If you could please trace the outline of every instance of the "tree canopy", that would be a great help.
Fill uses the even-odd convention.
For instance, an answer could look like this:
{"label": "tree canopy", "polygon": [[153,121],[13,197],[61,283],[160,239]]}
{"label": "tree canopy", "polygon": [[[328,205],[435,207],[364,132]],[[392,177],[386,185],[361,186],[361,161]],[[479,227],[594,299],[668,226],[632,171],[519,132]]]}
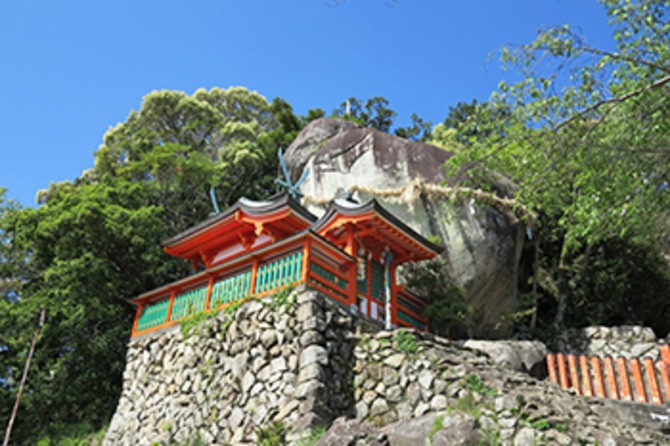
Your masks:
{"label": "tree canopy", "polygon": [[[481,106],[481,111],[469,110],[469,115],[459,126],[466,148],[449,162],[452,170],[459,179],[475,174],[478,169],[494,169],[510,176],[519,186],[516,198],[542,215],[538,236],[543,254],[538,275],[543,291],[556,300],[554,323],[558,329],[566,323],[588,323],[585,312],[574,311],[590,285],[584,274],[597,262],[612,274],[606,282],[612,288],[588,299],[609,299],[624,270],[602,265],[608,259],[597,256],[605,244],[621,246],[623,252],[645,252],[647,274],[667,278],[667,266],[658,242],[667,239],[669,202],[670,160],[670,7],[665,2],[647,1],[603,1],[613,27],[616,50],[607,51],[589,46],[586,40],[568,26],[544,29],[531,44],[503,50],[502,61],[519,71],[523,80],[513,84],[502,83],[489,102]],[[640,295],[636,306],[631,304],[631,289],[615,294],[619,306],[627,293],[629,321],[643,321],[644,307],[653,301]],[[658,330],[668,330],[668,323],[657,320],[653,322]],[[564,320],[571,301],[571,314],[576,320]],[[658,302],[667,310],[669,305],[659,296]],[[476,124],[478,133],[467,133]]]}
{"label": "tree canopy", "polygon": [[126,121],[109,130],[95,157],[95,166],[74,181],[55,184],[39,194],[39,208],[23,210],[0,194],[0,362],[0,418],[6,420],[39,308],[47,308],[48,314],[13,437],[17,443],[34,441],[35,435],[49,434],[60,426],[83,421],[98,427],[110,418],[118,397],[133,313],[127,299],[189,273],[182,262],[168,260],[160,248],[160,241],[206,218],[213,209],[208,192],[213,185],[222,206],[229,205],[242,195],[257,198],[273,193],[277,147],[293,139],[304,123],[280,97],[271,103],[257,93],[239,88],[199,90],[192,95],[173,91],[157,91],[145,96],[140,110],[131,112]]}

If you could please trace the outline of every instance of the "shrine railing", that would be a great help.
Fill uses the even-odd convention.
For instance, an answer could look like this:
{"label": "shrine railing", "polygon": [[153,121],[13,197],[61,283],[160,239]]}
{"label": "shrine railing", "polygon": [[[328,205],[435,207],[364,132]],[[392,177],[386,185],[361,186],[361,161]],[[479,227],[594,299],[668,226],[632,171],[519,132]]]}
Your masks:
{"label": "shrine railing", "polygon": [[347,306],[353,304],[355,299],[355,260],[311,232],[307,231],[181,280],[144,294],[136,300],[139,304],[133,330],[133,336],[161,329],[175,324],[186,317],[206,311],[218,310],[246,298],[267,296],[284,287],[302,282]]}
{"label": "shrine railing", "polygon": [[428,319],[421,315],[425,306],[424,302],[419,299],[406,290],[403,284],[396,287],[395,305],[393,305],[394,317],[393,316],[394,323],[398,326],[411,327],[423,331],[428,330]]}
{"label": "shrine railing", "polygon": [[657,404],[663,404],[670,401],[670,345],[660,346],[660,359],[656,361],[649,357],[628,359],[620,357],[615,360],[611,357],[585,356],[559,353],[555,354],[551,353],[547,355],[547,365],[550,381],[556,383],[566,390],[571,389],[580,395]]}

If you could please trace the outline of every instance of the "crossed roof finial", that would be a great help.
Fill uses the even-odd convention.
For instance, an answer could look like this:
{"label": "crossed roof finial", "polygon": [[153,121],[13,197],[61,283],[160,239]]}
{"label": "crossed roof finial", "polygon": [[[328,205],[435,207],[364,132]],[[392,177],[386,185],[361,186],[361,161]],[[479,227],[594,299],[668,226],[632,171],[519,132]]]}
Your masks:
{"label": "crossed roof finial", "polygon": [[304,196],[304,195],[299,188],[309,175],[310,170],[308,166],[296,183],[293,183],[284,158],[283,150],[279,147],[278,156],[280,165],[285,179],[277,178],[275,183],[284,188],[287,193],[294,199],[298,200]]}

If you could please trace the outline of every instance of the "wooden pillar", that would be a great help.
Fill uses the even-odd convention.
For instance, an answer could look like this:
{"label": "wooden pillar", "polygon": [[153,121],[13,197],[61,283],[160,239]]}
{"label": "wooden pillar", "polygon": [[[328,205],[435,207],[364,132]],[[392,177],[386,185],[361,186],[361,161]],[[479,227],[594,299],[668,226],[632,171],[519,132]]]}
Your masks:
{"label": "wooden pillar", "polygon": [[555,355],[553,353],[549,353],[546,358],[549,377],[550,382],[555,383],[553,384],[558,384],[556,369]]}
{"label": "wooden pillar", "polygon": [[670,373],[670,345],[667,344],[660,347],[659,348],[662,360],[664,365],[667,372]]}
{"label": "wooden pillar", "polygon": [[392,254],[387,244],[384,254],[384,310],[384,323],[386,331],[392,329],[392,319],[393,317],[392,312],[394,308],[392,305],[392,297],[391,274],[391,268]]}
{"label": "wooden pillar", "polygon": [[306,283],[307,281],[311,259],[311,241],[309,238],[305,238],[305,244],[303,250],[303,262],[301,276],[301,280]]}
{"label": "wooden pillar", "polygon": [[133,337],[136,335],[137,331],[138,324],[143,310],[144,308],[144,303],[140,303],[137,308],[135,317],[131,333],[131,337]]}
{"label": "wooden pillar", "polygon": [[372,318],[372,311],[371,313],[372,305],[372,261],[370,255],[366,255],[365,259],[366,263],[366,289],[367,313],[368,317]]}
{"label": "wooden pillar", "polygon": [[562,353],[557,353],[556,357],[558,364],[559,380],[560,384],[563,389],[569,389],[569,385],[567,373],[566,368],[565,355]]}
{"label": "wooden pillar", "polygon": [[647,379],[649,384],[650,390],[651,399],[653,403],[658,404],[663,404],[663,401],[659,385],[656,374],[656,371],[654,363],[652,359],[647,357],[643,360],[647,375]]}
{"label": "wooden pillar", "polygon": [[670,368],[662,362],[659,364],[660,368],[661,379],[665,390],[665,397],[667,402],[670,402]]}
{"label": "wooden pillar", "polygon": [[256,290],[256,283],[258,276],[259,260],[256,258],[254,258],[252,264],[251,276],[249,288],[249,295],[251,295],[255,294]]}
{"label": "wooden pillar", "polygon": [[622,398],[631,401],[634,399],[631,390],[629,376],[626,359],[622,357],[617,357],[617,364],[619,372],[619,376],[621,384],[621,394]]}
{"label": "wooden pillar", "polygon": [[600,360],[600,358],[596,356],[591,357],[591,363],[593,370],[595,381],[595,385],[596,395],[602,398],[606,397],[605,387],[604,382]]}
{"label": "wooden pillar", "polygon": [[175,299],[176,295],[176,290],[172,290],[170,298],[170,302],[168,308],[166,320],[165,322],[170,322],[171,320],[172,313]]}
{"label": "wooden pillar", "polygon": [[[357,305],[357,262],[358,242],[355,240],[353,231],[350,231],[348,235],[346,252],[355,259],[352,264],[348,265],[347,276],[347,286],[349,305]],[[360,308],[357,311],[362,312]]]}
{"label": "wooden pillar", "polygon": [[568,354],[568,364],[571,382],[571,387],[580,395],[583,393],[579,384],[578,371],[577,361],[574,354]]}
{"label": "wooden pillar", "polygon": [[607,376],[609,397],[619,401],[620,398],[617,383],[617,378],[612,357],[607,355],[604,359],[606,372]]}
{"label": "wooden pillar", "polygon": [[352,225],[348,224],[347,227],[346,242],[344,250],[346,253],[353,257],[356,257],[356,243],[354,235],[354,231]]}
{"label": "wooden pillar", "polygon": [[641,370],[640,363],[639,359],[633,358],[630,362],[633,374],[633,378],[635,387],[635,391],[637,395],[638,401],[646,403],[648,402]]}
{"label": "wooden pillar", "polygon": [[391,294],[392,296],[391,300],[392,314],[392,318],[391,323],[398,327],[398,309],[397,296],[396,275],[396,271],[397,265],[395,260],[391,261],[390,274],[390,282],[389,286],[391,290]]}
{"label": "wooden pillar", "polygon": [[592,384],[591,375],[589,369],[588,361],[586,356],[581,355],[579,358],[580,368],[581,368],[582,376],[583,389],[584,395],[590,396],[594,396],[593,388]]}
{"label": "wooden pillar", "polygon": [[214,278],[213,276],[209,279],[208,283],[208,287],[206,297],[205,307],[204,310],[207,311],[210,309],[210,305],[212,292],[213,288]]}
{"label": "wooden pillar", "polygon": [[[357,267],[356,260],[352,263],[347,264],[346,276],[347,278],[347,297],[349,304],[349,306],[353,305],[357,305]],[[361,308],[357,310],[361,313]]]}

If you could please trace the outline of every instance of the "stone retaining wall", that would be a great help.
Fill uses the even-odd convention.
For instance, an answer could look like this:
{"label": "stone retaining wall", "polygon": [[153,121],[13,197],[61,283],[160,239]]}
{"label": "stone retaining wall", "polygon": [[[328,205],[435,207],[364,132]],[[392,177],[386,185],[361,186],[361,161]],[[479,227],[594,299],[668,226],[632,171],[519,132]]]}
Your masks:
{"label": "stone retaining wall", "polygon": [[567,346],[563,352],[593,356],[607,356],[633,358],[650,357],[656,362],[659,358],[659,346],[669,343],[670,339],[658,339],[651,328],[640,326],[617,326],[613,327],[599,326],[595,326],[578,329],[571,329],[566,332]]}
{"label": "stone retaining wall", "polygon": [[286,300],[295,304],[273,305],[267,301],[249,301],[233,312],[222,311],[192,330],[186,340],[178,327],[131,341],[129,346],[122,395],[105,439],[105,445],[141,445],[164,444],[201,438],[205,444],[236,444],[253,441],[260,427],[279,422],[292,426],[294,435],[311,427],[330,422],[335,415],[348,414],[353,407],[352,370],[351,357],[355,342],[353,331],[370,328],[353,318],[342,308],[314,292],[300,287]]}
{"label": "stone retaining wall", "polygon": [[[358,420],[353,424],[340,420],[319,444],[325,445],[350,444],[529,444],[661,444],[669,438],[658,431],[670,427],[668,409],[660,406],[653,415],[622,404],[575,396],[549,383],[495,364],[487,355],[441,338],[405,330],[383,332],[316,292],[300,287],[289,296],[274,297],[267,301],[248,301],[234,311],[223,311],[198,324],[185,339],[179,327],[130,341],[122,395],[103,444],[122,445],[187,444],[199,437],[204,444],[252,444],[260,430],[278,422],[285,426],[289,443],[294,444],[312,428],[329,425],[337,416]],[[369,434],[371,442],[357,441]]]}
{"label": "stone retaining wall", "polygon": [[573,395],[552,384],[495,364],[487,355],[438,337],[399,330],[362,336],[354,352],[356,358],[354,382],[355,418],[368,423],[338,420],[329,433],[318,445],[327,446],[352,444],[389,445],[442,445],[499,444],[504,445],[569,444],[669,444],[670,437],[658,431],[670,428],[670,411],[665,407],[621,403]]}

